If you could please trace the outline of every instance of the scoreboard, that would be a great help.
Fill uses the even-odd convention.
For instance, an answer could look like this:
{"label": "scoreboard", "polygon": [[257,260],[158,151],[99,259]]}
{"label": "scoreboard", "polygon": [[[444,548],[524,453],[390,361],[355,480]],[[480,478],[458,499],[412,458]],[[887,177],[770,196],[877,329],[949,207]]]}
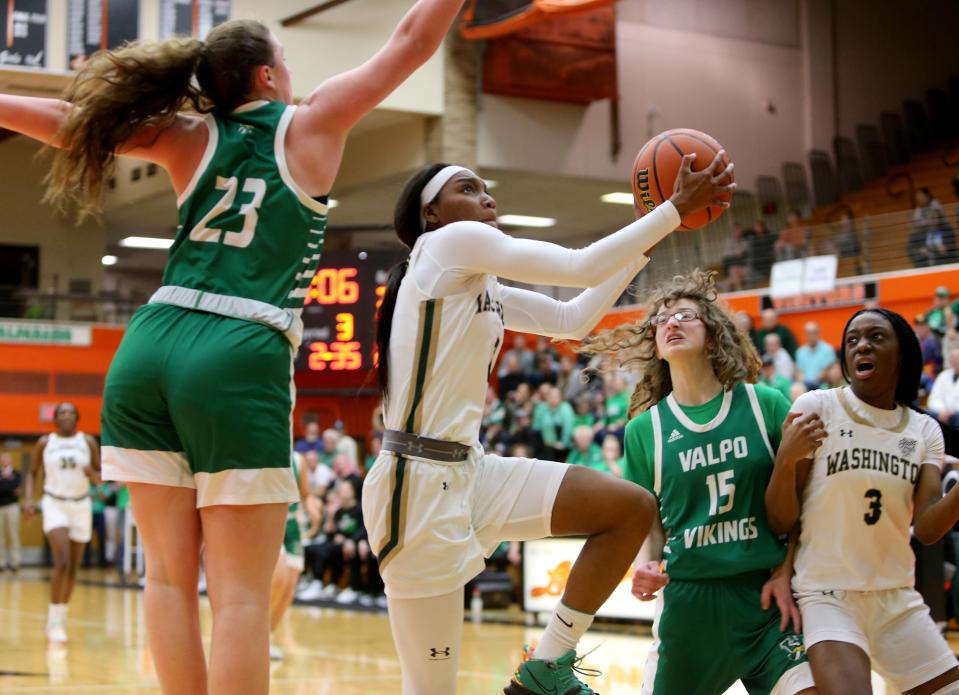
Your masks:
{"label": "scoreboard", "polygon": [[[402,257],[395,252],[327,251],[322,254],[320,264],[307,292],[303,307],[304,336],[296,361],[296,371],[345,377],[349,372],[364,379],[374,367],[375,351],[375,315],[381,301],[389,269]],[[354,379],[333,379],[330,384],[356,382]]]}

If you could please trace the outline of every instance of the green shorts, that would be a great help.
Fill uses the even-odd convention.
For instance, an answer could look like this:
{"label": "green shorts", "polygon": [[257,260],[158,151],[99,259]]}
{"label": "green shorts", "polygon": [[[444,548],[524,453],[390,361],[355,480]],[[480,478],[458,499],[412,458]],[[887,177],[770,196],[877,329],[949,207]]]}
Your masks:
{"label": "green shorts", "polygon": [[107,375],[102,410],[103,478],[109,480],[193,488],[197,490],[197,506],[289,503],[299,499],[291,468],[292,352],[287,339],[276,330],[254,322],[162,304],[150,304],[140,308],[130,322]]}
{"label": "green shorts", "polygon": [[801,638],[789,628],[785,633],[780,632],[780,612],[775,607],[762,611],[760,600],[761,589],[770,573],[762,572],[721,579],[694,581],[673,580],[664,589],[658,605],[653,629],[655,641],[650,650],[644,674],[643,692],[658,695],[720,695],[740,679],[750,695],[775,693],[790,695],[814,686]]}

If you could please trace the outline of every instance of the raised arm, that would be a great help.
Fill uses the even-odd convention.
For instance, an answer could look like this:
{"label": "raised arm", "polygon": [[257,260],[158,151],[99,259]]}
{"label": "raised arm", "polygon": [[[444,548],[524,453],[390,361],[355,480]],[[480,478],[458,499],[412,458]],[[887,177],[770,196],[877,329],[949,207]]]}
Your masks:
{"label": "raised arm", "polygon": [[[289,129],[287,143],[295,143],[295,149],[291,147],[291,163],[294,176],[322,193],[329,192],[336,174],[347,134],[358,121],[370,112],[429,59],[438,49],[462,6],[465,0],[419,0],[403,18],[384,47],[362,65],[325,81],[300,103]],[[306,166],[306,161],[312,162],[311,171],[299,173],[296,165]]]}
{"label": "raised arm", "polygon": [[4,94],[0,94],[0,128],[11,130],[48,144],[59,145],[54,139],[66,115],[72,107],[69,103],[58,99]]}
{"label": "raised arm", "polygon": [[579,340],[586,336],[612,306],[632,279],[648,262],[648,258],[641,256],[639,263],[631,263],[596,287],[585,290],[570,301],[559,301],[537,292],[512,287],[500,286],[504,312],[504,324],[507,329],[559,338]]}
{"label": "raised arm", "polygon": [[693,157],[686,156],[676,183],[676,190],[670,199],[651,212],[621,229],[581,249],[570,249],[543,241],[513,238],[482,222],[457,222],[442,228],[422,251],[432,257],[434,267],[441,272],[459,272],[466,276],[483,273],[529,283],[573,287],[596,287],[632,264],[642,262],[642,256],[678,226],[682,216],[707,205],[729,205],[718,200],[719,195],[734,190],[735,184],[725,184],[732,167],[724,168],[721,151],[706,169],[696,172],[691,171]]}

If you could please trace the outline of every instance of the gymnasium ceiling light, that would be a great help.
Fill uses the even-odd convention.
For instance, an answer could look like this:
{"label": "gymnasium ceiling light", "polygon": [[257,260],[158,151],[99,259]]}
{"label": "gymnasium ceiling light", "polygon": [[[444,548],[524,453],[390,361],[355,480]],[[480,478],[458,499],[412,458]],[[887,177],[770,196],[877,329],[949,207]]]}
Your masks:
{"label": "gymnasium ceiling light", "polygon": [[556,219],[552,218],[523,215],[508,214],[497,217],[498,224],[510,226],[543,228],[551,227],[556,224]]}
{"label": "gymnasium ceiling light", "polygon": [[102,265],[107,266],[112,266],[116,264],[118,260],[117,256],[113,255],[104,255],[101,259]]}
{"label": "gymnasium ceiling light", "polygon": [[128,248],[149,249],[165,250],[172,246],[174,240],[170,239],[151,237],[132,236],[122,239],[119,243],[120,246]]}
{"label": "gymnasium ceiling light", "polygon": [[634,202],[633,194],[626,192],[613,192],[605,194],[600,197],[600,200],[605,203],[628,205],[632,205]]}

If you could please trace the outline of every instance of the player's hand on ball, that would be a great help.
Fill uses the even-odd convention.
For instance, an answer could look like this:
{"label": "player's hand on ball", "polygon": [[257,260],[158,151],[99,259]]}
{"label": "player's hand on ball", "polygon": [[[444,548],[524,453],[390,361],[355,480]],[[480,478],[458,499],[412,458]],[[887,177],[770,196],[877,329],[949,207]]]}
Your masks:
{"label": "player's hand on ball", "polygon": [[656,598],[655,594],[669,583],[669,576],[660,571],[660,563],[656,561],[651,561],[640,564],[636,568],[633,576],[632,587],[632,594],[641,601],[650,601]]}
{"label": "player's hand on ball", "polygon": [[724,166],[725,150],[720,150],[707,168],[697,172],[692,171],[692,163],[697,158],[695,154],[684,155],[680,169],[676,179],[674,193],[670,199],[682,218],[697,210],[711,205],[726,208],[730,206],[729,202],[719,198],[725,194],[731,194],[736,188],[736,183],[732,181],[733,163]]}
{"label": "player's hand on ball", "polygon": [[825,426],[818,414],[814,413],[803,414],[795,412],[790,412],[783,423],[781,444],[780,449],[788,462],[794,462],[811,458],[827,436]]}

